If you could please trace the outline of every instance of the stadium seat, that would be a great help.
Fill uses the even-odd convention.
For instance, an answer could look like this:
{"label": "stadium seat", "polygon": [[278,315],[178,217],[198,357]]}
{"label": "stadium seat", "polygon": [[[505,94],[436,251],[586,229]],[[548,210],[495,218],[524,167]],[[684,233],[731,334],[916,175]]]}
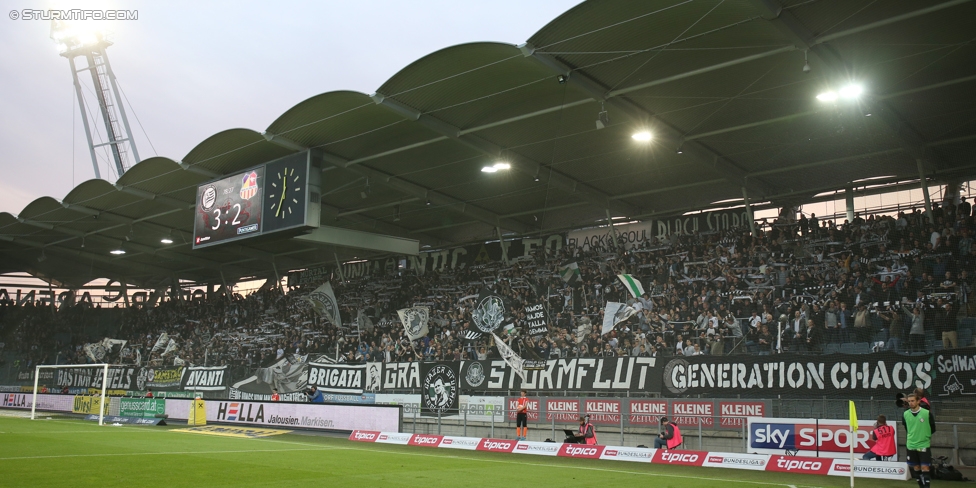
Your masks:
{"label": "stadium seat", "polygon": [[872,352],[870,343],[863,342],[859,343],[854,343],[854,352],[857,354],[867,354]]}
{"label": "stadium seat", "polygon": [[840,352],[846,354],[854,354],[856,353],[855,346],[853,343],[845,343],[840,345]]}
{"label": "stadium seat", "polygon": [[962,328],[958,330],[958,343],[959,347],[966,347],[972,344],[973,335],[973,331],[968,328]]}
{"label": "stadium seat", "polygon": [[824,353],[827,354],[831,354],[840,352],[840,344],[834,343],[827,343],[824,348]]}

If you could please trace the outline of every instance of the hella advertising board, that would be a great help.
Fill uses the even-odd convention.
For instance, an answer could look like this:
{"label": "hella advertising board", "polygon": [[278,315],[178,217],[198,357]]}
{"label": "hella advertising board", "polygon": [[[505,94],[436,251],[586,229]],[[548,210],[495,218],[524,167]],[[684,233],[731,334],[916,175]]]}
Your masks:
{"label": "hella advertising board", "polygon": [[[751,417],[747,419],[748,431],[748,453],[783,455],[788,451],[797,451],[796,456],[802,456],[836,458],[848,458],[852,438],[848,419],[813,419],[759,418]],[[859,458],[874,445],[869,436],[874,427],[872,423],[865,421],[859,427],[853,438],[855,455]],[[896,437],[899,425],[895,422],[887,423],[894,428]]]}
{"label": "hella advertising board", "polygon": [[[400,408],[396,406],[368,405],[350,405],[240,401],[232,400],[208,400],[206,403],[207,421],[222,424],[239,424],[278,428],[348,431],[360,430],[367,431],[396,432],[400,430],[401,416]],[[172,419],[186,419],[192,400],[168,399],[166,405],[166,413]]]}

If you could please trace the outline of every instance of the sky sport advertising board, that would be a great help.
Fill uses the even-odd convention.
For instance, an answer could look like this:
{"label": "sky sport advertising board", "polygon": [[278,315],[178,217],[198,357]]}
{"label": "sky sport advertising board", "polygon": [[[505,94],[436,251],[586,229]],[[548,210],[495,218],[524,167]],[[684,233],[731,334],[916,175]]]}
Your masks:
{"label": "sky sport advertising board", "polygon": [[[370,431],[399,431],[401,424],[401,411],[399,406],[373,405],[338,405],[299,403],[253,402],[222,400],[206,401],[207,421],[216,423],[253,425],[265,427],[339,431],[365,430]],[[175,419],[186,419],[192,400],[171,400],[166,402],[166,414]]]}
{"label": "sky sport advertising board", "polygon": [[[835,458],[849,458],[851,439],[849,420],[768,418],[749,418],[748,420],[748,452],[753,453],[781,455],[788,451],[797,451],[797,456],[805,456]],[[854,453],[858,459],[874,445],[869,436],[874,427],[869,421],[862,421],[855,435]],[[897,422],[889,422],[888,425],[894,428],[896,437],[899,426]]]}

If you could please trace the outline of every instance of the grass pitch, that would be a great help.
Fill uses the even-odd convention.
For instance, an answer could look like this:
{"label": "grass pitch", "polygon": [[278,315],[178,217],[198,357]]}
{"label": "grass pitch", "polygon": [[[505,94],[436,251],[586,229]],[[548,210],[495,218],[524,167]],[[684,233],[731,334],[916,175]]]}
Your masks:
{"label": "grass pitch", "polygon": [[[849,486],[849,478],[815,476],[557,458],[358,443],[328,436],[291,434],[254,439],[176,432],[186,426],[154,427],[132,426],[112,427],[74,419],[34,420],[0,415],[0,486],[32,487],[95,486],[185,487],[340,486],[372,487],[401,486],[429,488],[466,486],[473,487],[567,486],[578,487],[652,486],[656,488],[677,487],[699,487],[703,488]],[[857,487],[916,486],[914,481],[857,480]]]}

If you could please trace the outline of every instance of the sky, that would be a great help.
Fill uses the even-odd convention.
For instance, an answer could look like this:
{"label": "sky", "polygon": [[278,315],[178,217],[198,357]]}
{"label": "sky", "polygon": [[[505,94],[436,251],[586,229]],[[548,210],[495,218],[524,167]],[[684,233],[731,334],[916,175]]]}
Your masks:
{"label": "sky", "polygon": [[94,175],[67,59],[58,55],[58,47],[50,37],[50,21],[13,19],[9,11],[29,9],[122,9],[138,11],[138,20],[99,22],[99,27],[109,30],[114,44],[107,51],[112,68],[131,107],[126,107],[141,159],[159,155],[179,161],[197,144],[213,134],[231,128],[248,128],[261,132],[283,112],[309,97],[335,90],[352,90],[370,94],[406,65],[430,53],[452,45],[483,41],[519,44],[580,0],[457,0],[271,2],[129,1],[50,1],[0,0],[0,12],[8,13],[0,25],[0,127],[0,211],[16,215],[32,200],[47,195],[60,201],[73,187]]}

